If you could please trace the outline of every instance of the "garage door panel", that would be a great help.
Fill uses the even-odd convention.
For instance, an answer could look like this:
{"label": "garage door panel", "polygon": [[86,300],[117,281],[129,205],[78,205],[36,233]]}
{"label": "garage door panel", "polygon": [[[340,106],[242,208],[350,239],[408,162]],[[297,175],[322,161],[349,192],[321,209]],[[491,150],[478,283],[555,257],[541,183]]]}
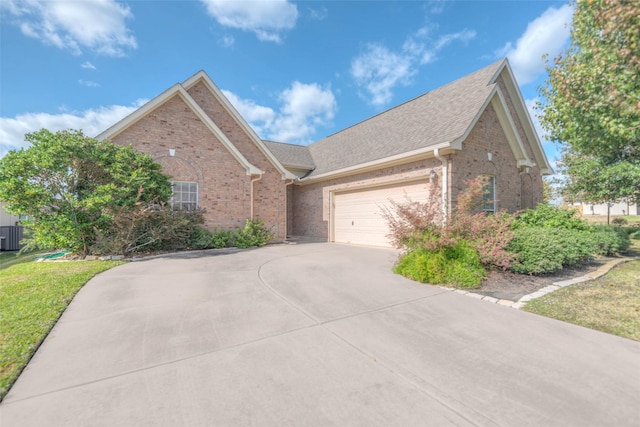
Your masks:
{"label": "garage door panel", "polygon": [[393,185],[343,193],[336,193],[334,197],[334,242],[390,247],[390,242],[388,238],[389,230],[387,223],[383,216],[383,208],[392,208],[390,200],[402,203],[409,199],[413,201],[423,201],[427,199],[428,192],[426,181],[420,181]]}

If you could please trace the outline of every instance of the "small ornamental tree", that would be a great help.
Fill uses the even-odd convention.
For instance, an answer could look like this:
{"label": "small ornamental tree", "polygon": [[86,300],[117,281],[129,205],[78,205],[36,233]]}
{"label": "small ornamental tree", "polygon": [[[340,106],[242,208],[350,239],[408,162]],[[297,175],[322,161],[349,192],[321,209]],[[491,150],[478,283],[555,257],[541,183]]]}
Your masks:
{"label": "small ornamental tree", "polygon": [[403,203],[391,201],[392,209],[383,210],[383,216],[389,225],[391,242],[395,247],[409,252],[418,249],[425,249],[429,251],[439,251],[445,248],[456,248],[462,241],[477,251],[482,264],[507,269],[518,255],[505,251],[514,235],[511,225],[514,216],[501,212],[494,215],[478,211],[483,202],[484,189],[487,183],[486,178],[480,177],[466,182],[467,188],[459,196],[454,210],[445,221],[442,216],[442,202],[439,188],[435,185],[431,186],[427,200],[423,202],[407,200]]}
{"label": "small ornamental tree", "polygon": [[161,166],[153,161],[149,156],[138,152],[131,148],[89,138],[80,131],[62,131],[54,133],[43,129],[26,135],[25,139],[32,145],[28,148],[9,152],[0,162],[0,200],[6,201],[8,213],[27,215],[23,224],[31,230],[31,244],[44,249],[64,248],[87,255],[98,234],[107,232],[113,221],[112,213],[142,203],[165,203],[171,196],[171,186],[167,176],[161,172]]}

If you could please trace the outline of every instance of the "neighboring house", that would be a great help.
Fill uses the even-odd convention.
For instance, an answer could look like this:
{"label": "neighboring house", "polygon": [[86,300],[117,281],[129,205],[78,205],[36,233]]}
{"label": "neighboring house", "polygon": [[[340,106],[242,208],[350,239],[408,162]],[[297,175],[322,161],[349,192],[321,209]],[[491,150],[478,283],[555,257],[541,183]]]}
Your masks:
{"label": "neighboring house", "polygon": [[637,203],[631,203],[624,201],[608,204],[605,203],[601,204],[597,204],[577,203],[581,210],[583,216],[590,215],[607,215],[609,210],[609,215],[640,215],[640,211]]}
{"label": "neighboring house", "polygon": [[5,202],[0,201],[0,227],[7,226],[16,226],[18,222],[20,220],[20,216],[12,215],[6,212],[4,208],[6,204]]}
{"label": "neighboring house", "polygon": [[380,213],[390,200],[425,199],[430,185],[440,186],[443,207],[449,212],[454,206],[459,192],[465,188],[465,180],[481,175],[489,176],[495,201],[485,206],[488,211],[506,210],[513,211],[534,206],[542,200],[542,176],[552,172],[530,118],[509,64],[505,59],[307,146],[301,146],[261,140],[203,70],[182,83],[173,86],[97,137],[128,145],[151,155],[174,180],[174,200],[181,208],[205,208],[205,225],[210,228],[230,228],[241,226],[246,218],[260,218],[282,239],[288,236],[303,236],[338,242],[388,246],[387,225]]}
{"label": "neighboring house", "polygon": [[23,228],[17,225],[22,217],[9,214],[5,209],[6,203],[1,201],[0,202],[0,251],[12,251],[19,250],[21,247],[20,242],[23,236]]}

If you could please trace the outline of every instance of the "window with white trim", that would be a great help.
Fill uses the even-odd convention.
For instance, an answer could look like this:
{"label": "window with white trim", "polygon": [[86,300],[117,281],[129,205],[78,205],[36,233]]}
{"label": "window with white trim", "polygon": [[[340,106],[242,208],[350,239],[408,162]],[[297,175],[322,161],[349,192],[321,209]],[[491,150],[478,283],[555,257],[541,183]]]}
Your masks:
{"label": "window with white trim", "polygon": [[185,210],[189,211],[196,210],[198,206],[198,182],[177,182],[172,182],[172,187],[173,195],[170,201],[171,205],[174,210]]}
{"label": "window with white trim", "polygon": [[495,176],[486,176],[487,184],[483,188],[483,211],[490,213],[495,213],[496,209],[495,190]]}

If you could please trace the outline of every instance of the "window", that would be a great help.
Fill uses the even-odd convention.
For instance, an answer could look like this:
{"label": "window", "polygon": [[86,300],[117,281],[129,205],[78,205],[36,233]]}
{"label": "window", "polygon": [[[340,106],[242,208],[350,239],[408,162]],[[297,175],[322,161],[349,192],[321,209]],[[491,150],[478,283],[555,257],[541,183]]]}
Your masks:
{"label": "window", "polygon": [[495,197],[495,177],[491,176],[487,176],[487,183],[483,189],[483,211],[490,213],[495,213],[496,208]]}
{"label": "window", "polygon": [[173,195],[170,201],[171,205],[174,210],[196,210],[198,205],[198,184],[194,182],[172,182]]}

